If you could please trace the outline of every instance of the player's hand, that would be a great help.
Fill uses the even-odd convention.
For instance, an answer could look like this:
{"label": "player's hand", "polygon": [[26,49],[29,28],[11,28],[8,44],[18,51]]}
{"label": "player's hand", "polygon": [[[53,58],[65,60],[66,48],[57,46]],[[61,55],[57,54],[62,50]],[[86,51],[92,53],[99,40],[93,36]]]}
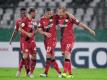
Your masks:
{"label": "player's hand", "polygon": [[33,35],[33,33],[27,33],[27,34],[28,37],[32,37]]}
{"label": "player's hand", "polygon": [[95,36],[96,34],[94,30],[90,30],[90,33]]}
{"label": "player's hand", "polygon": [[51,33],[49,33],[45,32],[44,35],[49,38],[52,36]]}
{"label": "player's hand", "polygon": [[19,27],[19,31],[22,31],[22,29],[23,28]]}

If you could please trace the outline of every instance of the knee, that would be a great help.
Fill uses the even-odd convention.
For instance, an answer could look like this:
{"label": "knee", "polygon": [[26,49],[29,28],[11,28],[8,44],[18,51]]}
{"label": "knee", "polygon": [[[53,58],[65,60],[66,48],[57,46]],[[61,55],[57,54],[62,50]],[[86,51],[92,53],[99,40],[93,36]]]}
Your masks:
{"label": "knee", "polygon": [[32,54],[34,55],[31,55],[31,59],[35,60],[36,58],[36,54]]}
{"label": "knee", "polygon": [[52,57],[50,53],[47,53],[46,58],[51,58]]}
{"label": "knee", "polygon": [[28,54],[23,54],[23,59],[27,59],[28,58]]}
{"label": "knee", "polygon": [[70,53],[65,53],[64,55],[64,59],[69,59],[70,61],[71,55]]}
{"label": "knee", "polygon": [[55,62],[55,57],[52,57],[51,60],[53,62]]}

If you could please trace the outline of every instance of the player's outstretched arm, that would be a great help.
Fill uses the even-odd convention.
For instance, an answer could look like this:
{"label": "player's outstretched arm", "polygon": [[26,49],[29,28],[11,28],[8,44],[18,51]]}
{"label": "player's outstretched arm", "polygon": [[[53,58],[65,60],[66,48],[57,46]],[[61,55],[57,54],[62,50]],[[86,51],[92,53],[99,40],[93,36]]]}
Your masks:
{"label": "player's outstretched arm", "polygon": [[88,31],[95,36],[95,31],[90,28],[85,24],[81,22],[79,24],[80,28],[81,27]]}
{"label": "player's outstretched arm", "polygon": [[85,29],[95,36],[95,31],[90,28],[85,24],[81,22],[78,21],[71,13],[67,12],[66,13],[75,23],[76,24]]}
{"label": "player's outstretched arm", "polygon": [[15,38],[18,32],[18,31],[14,29],[14,30],[10,39],[9,44],[11,45],[12,42]]}

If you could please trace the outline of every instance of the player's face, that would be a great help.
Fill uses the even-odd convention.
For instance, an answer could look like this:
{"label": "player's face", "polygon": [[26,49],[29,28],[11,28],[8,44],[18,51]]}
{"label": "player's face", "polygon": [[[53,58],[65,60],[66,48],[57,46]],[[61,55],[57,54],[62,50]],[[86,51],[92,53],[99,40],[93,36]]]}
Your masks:
{"label": "player's face", "polygon": [[22,10],[21,12],[20,10],[20,15],[21,17],[25,17],[26,15],[26,10]]}
{"label": "player's face", "polygon": [[61,9],[58,9],[58,15],[62,17],[63,15],[64,17],[65,12]]}
{"label": "player's face", "polygon": [[51,17],[52,15],[52,11],[48,11],[45,13],[47,17]]}
{"label": "player's face", "polygon": [[32,18],[34,19],[36,15],[36,12],[35,11],[31,13]]}

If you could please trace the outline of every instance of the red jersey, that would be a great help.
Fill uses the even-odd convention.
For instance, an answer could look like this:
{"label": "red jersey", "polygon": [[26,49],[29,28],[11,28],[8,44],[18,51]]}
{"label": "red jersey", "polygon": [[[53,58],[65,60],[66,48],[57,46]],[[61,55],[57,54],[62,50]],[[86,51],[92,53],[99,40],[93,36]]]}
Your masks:
{"label": "red jersey", "polygon": [[50,39],[55,38],[56,40],[56,16],[52,16],[49,18],[45,18],[47,17],[43,16],[40,21],[40,28],[44,29],[43,30],[43,31],[51,33],[52,37],[50,38],[45,37],[45,39]]}
{"label": "red jersey", "polygon": [[16,20],[15,29],[16,30],[18,31],[20,23],[21,23],[24,18],[19,18]]}
{"label": "red jersey", "polygon": [[[27,17],[23,17],[25,18],[18,19],[16,22],[16,30],[18,30],[20,25],[22,25],[22,29],[27,32],[30,32],[34,34],[35,32],[34,27],[35,22],[36,23],[32,18],[31,20]],[[25,34],[23,33],[21,33],[21,40],[28,41],[34,41],[35,39],[34,40],[34,35],[30,38]]]}
{"label": "red jersey", "polygon": [[76,18],[70,18],[67,16],[65,17],[59,17],[58,22],[60,28],[62,39],[64,38],[67,39],[65,38],[69,38],[73,40],[74,40],[74,33],[73,28],[73,24],[77,24],[78,26],[79,22]]}

